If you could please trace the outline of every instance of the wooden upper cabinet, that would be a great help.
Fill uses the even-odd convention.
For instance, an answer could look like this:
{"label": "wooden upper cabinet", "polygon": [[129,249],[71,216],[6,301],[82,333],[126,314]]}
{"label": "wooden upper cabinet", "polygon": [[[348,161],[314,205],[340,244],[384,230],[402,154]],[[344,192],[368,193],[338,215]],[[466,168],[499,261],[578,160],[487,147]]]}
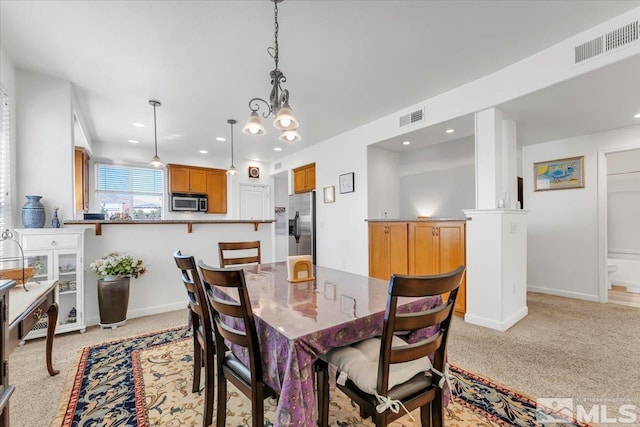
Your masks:
{"label": "wooden upper cabinet", "polygon": [[75,209],[77,212],[82,211],[89,212],[89,162],[90,158],[86,150],[82,147],[75,147],[74,156],[74,182],[75,204]]}
{"label": "wooden upper cabinet", "polygon": [[206,171],[206,186],[207,190],[206,193],[208,197],[208,206],[207,213],[227,213],[227,177],[226,170],[214,169],[210,169]]}
{"label": "wooden upper cabinet", "polygon": [[379,278],[385,280],[389,280],[392,274],[407,274],[407,224],[403,222],[369,222],[369,276]]}
{"label": "wooden upper cabinet", "polygon": [[203,194],[207,192],[207,181],[206,168],[200,168],[176,165],[167,165],[169,180],[169,190],[173,193],[201,193]]}
{"label": "wooden upper cabinet", "polygon": [[315,171],[315,163],[313,163],[293,169],[294,183],[294,193],[301,193],[310,191],[314,190],[316,186]]}

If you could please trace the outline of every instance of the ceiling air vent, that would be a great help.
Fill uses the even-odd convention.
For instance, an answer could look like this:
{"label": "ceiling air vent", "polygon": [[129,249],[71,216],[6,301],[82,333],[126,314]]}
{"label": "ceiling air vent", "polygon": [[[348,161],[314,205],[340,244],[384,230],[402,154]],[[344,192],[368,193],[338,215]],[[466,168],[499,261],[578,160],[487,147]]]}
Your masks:
{"label": "ceiling air vent", "polygon": [[401,116],[399,120],[399,126],[402,127],[418,122],[423,121],[424,119],[424,111],[425,110],[421,109],[412,112],[408,114]]}
{"label": "ceiling air vent", "polygon": [[574,63],[576,64],[606,52],[611,51],[629,44],[638,41],[639,37],[639,23],[636,21],[625,25],[587,42],[575,47],[575,58]]}

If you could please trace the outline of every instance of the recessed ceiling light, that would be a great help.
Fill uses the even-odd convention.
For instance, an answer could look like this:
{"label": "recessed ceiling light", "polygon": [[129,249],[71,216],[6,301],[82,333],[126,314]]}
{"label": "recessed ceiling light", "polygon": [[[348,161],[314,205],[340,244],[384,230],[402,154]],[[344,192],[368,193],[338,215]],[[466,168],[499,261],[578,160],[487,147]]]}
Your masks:
{"label": "recessed ceiling light", "polygon": [[136,127],[145,127],[145,124],[138,122],[133,122],[132,125]]}
{"label": "recessed ceiling light", "polygon": [[276,151],[282,151],[282,148],[280,147],[274,147],[273,150]]}
{"label": "recessed ceiling light", "polygon": [[200,150],[198,151],[202,154],[206,154],[209,152],[206,150]]}
{"label": "recessed ceiling light", "polygon": [[635,113],[634,118],[640,118],[640,113],[636,114]]}
{"label": "recessed ceiling light", "polygon": [[181,136],[181,134],[170,134],[172,135],[168,135],[164,136],[164,139],[170,140],[174,140],[180,138]]}
{"label": "recessed ceiling light", "polygon": [[405,145],[409,145],[412,143],[409,141],[405,141],[401,144]]}
{"label": "recessed ceiling light", "polygon": [[253,161],[260,162],[261,160],[262,159],[256,158],[254,158]]}
{"label": "recessed ceiling light", "polygon": [[453,129],[448,129],[447,128],[446,133],[451,134],[449,133],[453,133],[456,131]]}
{"label": "recessed ceiling light", "polygon": [[137,140],[130,139],[130,140],[127,141],[134,144],[138,144],[140,142]]}
{"label": "recessed ceiling light", "polygon": [[227,140],[223,137],[216,137],[216,140],[222,142],[223,142]]}

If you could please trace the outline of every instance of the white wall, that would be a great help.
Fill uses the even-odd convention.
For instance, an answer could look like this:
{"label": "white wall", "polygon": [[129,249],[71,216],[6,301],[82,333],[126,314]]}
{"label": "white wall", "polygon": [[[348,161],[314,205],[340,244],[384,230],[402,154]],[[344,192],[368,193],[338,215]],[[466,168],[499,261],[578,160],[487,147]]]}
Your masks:
{"label": "white wall", "polygon": [[[16,114],[17,110],[16,105],[16,85],[15,68],[13,62],[6,53],[0,44],[0,86],[4,92],[8,95],[10,104],[9,108],[10,120],[10,148],[11,156],[10,164],[12,169],[11,174],[12,177],[16,177],[14,169],[16,164]],[[11,219],[6,222],[16,224],[16,218],[15,216],[17,200],[16,193],[16,179],[12,179],[9,198],[12,214]]]}
{"label": "white wall", "polygon": [[[148,272],[137,279],[132,279],[128,314],[130,318],[179,309],[186,307],[187,299],[186,292],[180,278],[179,272],[172,258],[173,253],[180,249],[184,255],[193,255],[196,261],[202,260],[213,267],[219,267],[218,241],[253,240],[261,240],[261,254],[263,262],[273,262],[272,224],[260,224],[258,231],[254,231],[253,224],[193,224],[193,233],[187,233],[187,224],[137,225],[124,225],[103,225],[101,236],[96,236],[92,226],[85,233],[85,267],[98,258],[113,252],[128,252],[143,259],[148,268]],[[86,314],[89,324],[98,324],[97,290],[97,275],[90,270],[84,273]],[[67,227],[85,227],[76,225]]]}
{"label": "white wall", "polygon": [[73,122],[71,102],[71,83],[27,70],[18,70],[16,74],[17,112],[17,140],[16,155],[17,199],[15,208],[14,224],[21,229],[21,207],[26,202],[25,195],[39,195],[43,197],[41,201],[45,206],[47,219],[44,226],[49,228],[53,207],[60,207],[59,215],[61,219],[73,217],[74,209],[73,158]]}
{"label": "white wall", "polygon": [[419,216],[464,218],[463,209],[470,209],[475,207],[475,188],[474,141],[473,136],[430,146],[422,150],[410,151],[401,154],[399,165],[400,175],[400,217],[405,218],[415,218]]}
{"label": "white wall", "polygon": [[[528,218],[528,290],[592,300],[599,300],[599,278],[601,271],[598,242],[598,153],[628,148],[640,148],[640,125],[625,128],[523,147],[524,195],[526,209],[530,211]],[[584,155],[585,188],[578,189],[533,192],[533,162]]]}
{"label": "white wall", "polygon": [[396,219],[400,218],[400,192],[399,169],[399,154],[391,151],[370,146],[367,148],[368,178],[368,217],[373,219],[376,218],[391,218]]}
{"label": "white wall", "polygon": [[[288,176],[286,172],[284,172],[274,176],[274,192],[273,197],[274,203],[274,207],[284,207],[288,209],[288,205],[289,201],[288,196]],[[275,251],[274,261],[285,261],[288,255],[288,212],[287,210],[285,217],[287,221],[284,235],[275,235],[274,239]],[[321,203],[318,199],[315,203]]]}

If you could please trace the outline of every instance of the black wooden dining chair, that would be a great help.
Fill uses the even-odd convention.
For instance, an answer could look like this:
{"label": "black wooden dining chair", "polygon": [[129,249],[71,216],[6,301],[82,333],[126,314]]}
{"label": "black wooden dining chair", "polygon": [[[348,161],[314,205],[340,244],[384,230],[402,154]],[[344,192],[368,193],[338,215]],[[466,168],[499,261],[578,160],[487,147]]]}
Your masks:
{"label": "black wooden dining chair", "polygon": [[[217,427],[224,427],[226,422],[226,401],[227,381],[229,381],[251,400],[252,410],[252,427],[263,427],[264,417],[264,399],[278,396],[263,380],[262,361],[253,313],[246,286],[243,270],[238,268],[230,269],[209,267],[201,261],[198,264],[207,292],[207,296],[212,313],[216,346],[218,350],[217,365]],[[225,340],[240,347],[248,356],[248,366],[241,361],[232,351],[228,351],[224,355]],[[227,300],[216,294],[216,287],[221,288],[232,288],[236,290],[238,295],[237,301]]]}
{"label": "black wooden dining chair", "polygon": [[[446,367],[446,353],[448,333],[458,291],[465,269],[462,265],[451,272],[429,276],[391,275],[382,337],[369,339],[352,345],[332,350],[322,357],[318,364],[319,425],[323,427],[328,425],[329,388],[328,382],[329,364],[336,365],[339,371],[347,374],[346,382],[338,381],[335,385],[360,407],[360,413],[365,418],[371,416],[376,426],[384,426],[417,408],[421,408],[420,414],[422,426],[443,426],[442,388]],[[424,297],[440,295],[449,293],[442,304],[426,311],[403,313],[397,313],[398,297]],[[440,325],[433,336],[408,344],[398,336],[434,325]],[[385,403],[394,405],[399,409],[397,413],[384,408],[380,413],[376,407]],[[433,353],[433,364],[428,358]],[[372,375],[372,370],[378,375]]]}
{"label": "black wooden dining chair", "polygon": [[200,386],[201,370],[204,365],[205,376],[204,391],[205,408],[203,416],[203,427],[208,427],[212,424],[215,390],[215,345],[210,311],[203,286],[193,256],[184,256],[179,249],[173,256],[177,266],[181,271],[181,277],[188,294],[190,314],[190,322],[192,326],[194,351],[193,376],[192,393],[200,392]]}
{"label": "black wooden dining chair", "polygon": [[253,241],[249,242],[218,242],[219,250],[220,266],[222,267],[249,264],[261,263],[260,241]]}

